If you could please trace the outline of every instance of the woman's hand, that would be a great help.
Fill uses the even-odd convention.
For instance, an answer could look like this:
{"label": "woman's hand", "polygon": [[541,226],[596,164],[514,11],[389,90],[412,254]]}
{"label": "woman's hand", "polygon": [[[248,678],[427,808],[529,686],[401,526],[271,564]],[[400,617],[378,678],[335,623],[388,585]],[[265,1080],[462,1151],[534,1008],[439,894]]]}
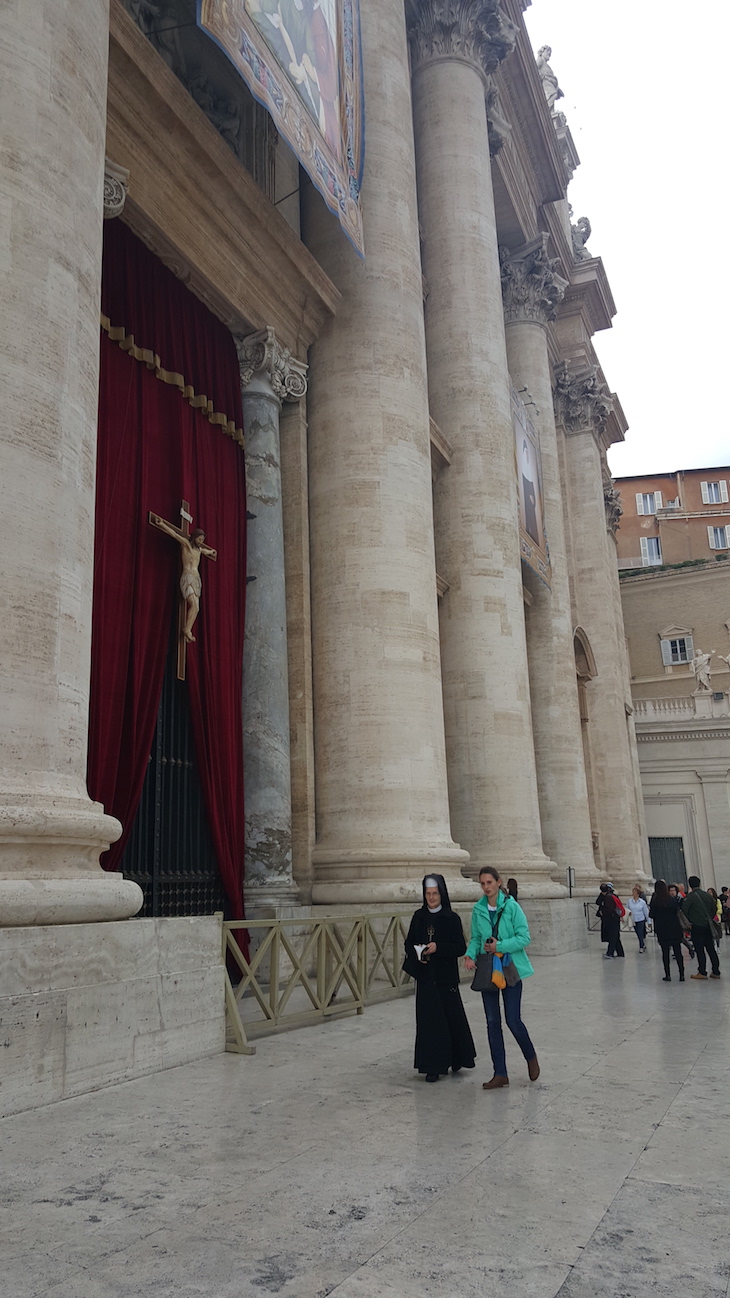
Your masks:
{"label": "woman's hand", "polygon": [[426,945],[422,953],[422,957],[425,956],[429,956],[435,954],[437,950],[437,946],[434,941]]}
{"label": "woman's hand", "polygon": [[494,953],[496,950],[496,942],[493,937],[485,940],[484,945],[484,949],[485,953]]}
{"label": "woman's hand", "polygon": [[466,955],[464,960],[464,964],[465,968],[468,972],[473,972],[476,967],[475,961]]}

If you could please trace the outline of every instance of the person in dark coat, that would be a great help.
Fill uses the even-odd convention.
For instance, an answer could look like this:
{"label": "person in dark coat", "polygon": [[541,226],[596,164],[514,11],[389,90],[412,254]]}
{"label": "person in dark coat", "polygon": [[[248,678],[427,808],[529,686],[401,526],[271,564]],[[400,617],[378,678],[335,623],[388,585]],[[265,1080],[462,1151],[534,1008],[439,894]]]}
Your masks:
{"label": "person in dark coat", "polygon": [[601,941],[608,943],[605,958],[624,957],[624,951],[620,935],[620,915],[616,902],[613,887],[610,883],[602,883],[600,887],[599,895],[596,899],[597,912],[601,920]]}
{"label": "person in dark coat", "polygon": [[682,951],[683,933],[679,916],[680,904],[678,898],[671,896],[665,880],[657,880],[654,893],[649,904],[649,914],[654,926],[654,931],[661,948],[665,973],[662,981],[671,981],[670,948],[673,952],[679,972],[679,982],[685,982],[684,961]]}
{"label": "person in dark coat", "polygon": [[406,957],[402,968],[416,980],[416,1034],[414,1066],[430,1082],[435,1082],[451,1068],[452,1074],[475,1067],[476,1050],[459,991],[458,958],[466,953],[466,945],[460,917],[453,913],[444,877],[436,873],[423,878],[423,905],[413,916],[405,943]]}

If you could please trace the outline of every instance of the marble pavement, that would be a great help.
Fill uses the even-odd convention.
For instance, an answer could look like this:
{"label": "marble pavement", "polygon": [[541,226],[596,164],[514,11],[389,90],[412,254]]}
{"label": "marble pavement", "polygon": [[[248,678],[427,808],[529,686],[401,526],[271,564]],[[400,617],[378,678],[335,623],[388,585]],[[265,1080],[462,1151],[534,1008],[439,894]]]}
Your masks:
{"label": "marble pavement", "polygon": [[371,1007],[364,1015],[259,1041],[257,1057],[217,1056],[7,1119],[0,1123],[0,1298],[217,1298],[476,1298],[492,1292],[510,1298],[718,1297],[729,1293],[728,1119],[730,967],[721,983],[662,984],[658,950],[641,959],[629,942],[626,961],[604,962],[595,940],[586,952],[536,960],[537,976],[525,986],[525,1018],[534,1036],[544,1074],[531,1086],[520,1058],[509,1045],[510,1090],[485,1094],[479,1084],[490,1073],[478,998],[464,990],[479,1050],[477,1072],[429,1086],[412,1073],[413,1000]]}

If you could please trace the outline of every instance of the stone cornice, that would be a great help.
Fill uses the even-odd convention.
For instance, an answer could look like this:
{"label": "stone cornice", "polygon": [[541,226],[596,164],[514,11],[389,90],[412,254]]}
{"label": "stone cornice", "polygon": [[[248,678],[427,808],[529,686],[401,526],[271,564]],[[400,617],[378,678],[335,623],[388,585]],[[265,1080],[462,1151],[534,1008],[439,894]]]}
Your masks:
{"label": "stone cornice", "polygon": [[498,0],[410,0],[408,7],[408,31],[413,69],[433,60],[454,59],[472,64],[485,78],[497,69],[501,61],[511,53],[515,44],[517,30],[515,24],[507,17]]}
{"label": "stone cornice", "polygon": [[265,374],[278,401],[297,401],[305,395],[307,390],[307,366],[293,357],[290,350],[281,346],[278,342],[273,328],[267,327],[246,337],[234,336],[239,362],[242,388],[246,390],[256,374]]}
{"label": "stone cornice", "polygon": [[599,437],[604,433],[612,410],[612,398],[599,376],[598,366],[592,366],[575,373],[570,370],[567,362],[563,362],[555,374],[554,400],[556,421],[564,427],[566,434],[575,434],[588,431]]}
{"label": "stone cornice", "polygon": [[642,743],[653,742],[676,742],[690,740],[724,740],[730,742],[730,728],[726,725],[716,729],[704,728],[679,729],[679,722],[676,729],[666,729],[658,730],[655,723],[640,723],[636,724],[636,741]]}
{"label": "stone cornice", "polygon": [[545,324],[554,319],[568,283],[558,273],[559,259],[549,257],[547,250],[548,236],[544,231],[536,240],[511,253],[506,249],[500,249],[501,277],[505,322],[530,320]]}
{"label": "stone cornice", "polygon": [[578,314],[582,316],[588,336],[611,327],[612,318],[616,313],[616,308],[602,260],[598,257],[574,263],[570,273],[570,281],[566,290],[560,313],[561,317]]}

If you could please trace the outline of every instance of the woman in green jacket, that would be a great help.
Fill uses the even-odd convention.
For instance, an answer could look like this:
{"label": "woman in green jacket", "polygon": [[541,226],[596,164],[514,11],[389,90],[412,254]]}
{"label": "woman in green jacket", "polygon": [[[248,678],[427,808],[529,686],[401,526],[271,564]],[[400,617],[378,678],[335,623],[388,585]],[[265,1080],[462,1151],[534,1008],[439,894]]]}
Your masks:
{"label": "woman in green jacket", "polygon": [[[483,867],[478,876],[484,896],[473,907],[471,926],[471,938],[467,948],[465,965],[468,970],[474,970],[477,955],[485,953],[509,955],[520,980],[513,986],[506,985],[502,990],[506,1023],[527,1061],[530,1080],[536,1080],[541,1072],[535,1050],[521,1016],[522,980],[535,972],[524,948],[530,944],[530,934],[525,914],[515,899],[506,894],[499,872],[494,867]],[[498,988],[494,986],[490,990],[482,992],[490,1050],[495,1074],[490,1081],[483,1083],[483,1089],[495,1089],[509,1085],[503,1036]]]}

